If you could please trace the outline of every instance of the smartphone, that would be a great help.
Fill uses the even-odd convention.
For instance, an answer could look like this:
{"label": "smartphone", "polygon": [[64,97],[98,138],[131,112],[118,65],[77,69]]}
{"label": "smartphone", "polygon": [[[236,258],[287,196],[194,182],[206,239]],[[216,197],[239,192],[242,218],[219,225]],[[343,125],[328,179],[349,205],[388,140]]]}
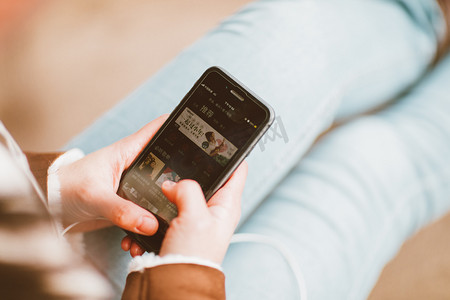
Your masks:
{"label": "smartphone", "polygon": [[224,70],[218,67],[208,68],[182,100],[155,135],[122,176],[118,191],[118,195],[135,203],[151,212],[158,219],[159,227],[155,235],[147,236],[127,232],[145,251],[159,253],[165,233],[170,223],[177,215],[177,207],[162,194],[161,186],[164,181],[169,180],[176,182],[183,179],[191,179],[198,182],[207,200],[221,187],[252,149],[274,121],[274,112],[272,108]]}

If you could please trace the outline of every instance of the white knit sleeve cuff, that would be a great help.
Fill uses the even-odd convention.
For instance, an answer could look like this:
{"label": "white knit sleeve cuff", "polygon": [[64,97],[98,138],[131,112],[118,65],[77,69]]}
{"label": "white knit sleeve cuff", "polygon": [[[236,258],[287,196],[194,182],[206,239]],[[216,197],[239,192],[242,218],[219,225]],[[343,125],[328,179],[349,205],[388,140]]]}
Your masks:
{"label": "white knit sleeve cuff", "polygon": [[83,151],[77,148],[75,148],[66,152],[57,158],[48,169],[47,186],[47,193],[48,203],[49,209],[51,214],[55,216],[60,216],[62,211],[61,199],[60,190],[60,182],[57,173],[60,167],[70,164],[84,157]]}
{"label": "white knit sleeve cuff", "polygon": [[208,260],[196,257],[192,257],[174,254],[164,255],[166,256],[161,257],[152,253],[145,253],[141,256],[137,256],[132,259],[129,265],[129,273],[134,272],[143,272],[147,268],[170,264],[193,264],[205,266],[213,268],[223,272],[221,266],[216,263],[212,262]]}

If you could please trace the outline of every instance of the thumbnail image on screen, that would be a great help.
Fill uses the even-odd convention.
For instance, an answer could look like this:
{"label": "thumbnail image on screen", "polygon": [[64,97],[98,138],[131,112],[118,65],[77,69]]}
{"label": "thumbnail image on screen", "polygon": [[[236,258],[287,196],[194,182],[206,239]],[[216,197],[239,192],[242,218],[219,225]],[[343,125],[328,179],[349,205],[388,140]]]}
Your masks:
{"label": "thumbnail image on screen", "polygon": [[226,165],[233,155],[238,149],[229,141],[226,139],[201,118],[191,110],[186,107],[176,120],[175,123],[179,125],[179,130],[187,137],[205,152],[222,166]]}

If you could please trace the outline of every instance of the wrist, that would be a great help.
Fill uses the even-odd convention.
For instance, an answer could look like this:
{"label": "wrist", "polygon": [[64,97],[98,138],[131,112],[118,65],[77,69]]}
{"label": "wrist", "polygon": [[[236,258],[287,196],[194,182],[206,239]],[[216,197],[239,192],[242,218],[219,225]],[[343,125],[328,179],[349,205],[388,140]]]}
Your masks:
{"label": "wrist", "polygon": [[159,256],[152,253],[145,253],[141,256],[134,257],[131,261],[129,265],[129,273],[134,272],[141,272],[147,268],[151,268],[162,265],[173,264],[192,264],[205,266],[216,269],[222,272],[223,271],[220,265],[212,261],[202,258],[194,256],[190,256],[175,254],[170,254],[163,256]]}
{"label": "wrist", "polygon": [[62,223],[66,223],[62,216],[66,215],[63,209],[63,198],[61,194],[61,186],[60,169],[65,166],[73,163],[84,157],[84,153],[79,149],[75,148],[68,151],[63,154],[56,159],[48,169],[47,189],[49,210],[53,216],[58,216]]}

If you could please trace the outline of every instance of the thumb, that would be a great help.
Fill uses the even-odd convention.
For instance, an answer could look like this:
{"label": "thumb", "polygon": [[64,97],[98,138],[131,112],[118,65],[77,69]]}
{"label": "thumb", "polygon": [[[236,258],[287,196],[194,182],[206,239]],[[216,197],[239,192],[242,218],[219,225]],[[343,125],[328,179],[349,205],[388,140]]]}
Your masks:
{"label": "thumb", "polygon": [[152,235],[156,233],[158,226],[158,222],[152,214],[143,208],[128,200],[123,199],[119,196],[114,194],[114,196],[107,199],[108,205],[103,205],[100,209],[100,213],[116,225],[126,230],[140,234],[147,235]]}
{"label": "thumb", "polygon": [[136,157],[142,150],[149,141],[155,134],[165,121],[168,117],[168,114],[165,114],[150,122],[136,132],[122,139],[114,144],[120,149],[119,153],[122,153],[121,159],[123,160],[125,167],[129,167]]}
{"label": "thumb", "polygon": [[193,216],[198,215],[204,214],[207,210],[207,205],[202,191],[199,184],[195,181],[191,180],[183,180],[176,183],[172,181],[167,181],[163,182],[162,186],[162,190],[165,196],[172,202],[177,206],[178,212],[179,215],[188,214]]}

